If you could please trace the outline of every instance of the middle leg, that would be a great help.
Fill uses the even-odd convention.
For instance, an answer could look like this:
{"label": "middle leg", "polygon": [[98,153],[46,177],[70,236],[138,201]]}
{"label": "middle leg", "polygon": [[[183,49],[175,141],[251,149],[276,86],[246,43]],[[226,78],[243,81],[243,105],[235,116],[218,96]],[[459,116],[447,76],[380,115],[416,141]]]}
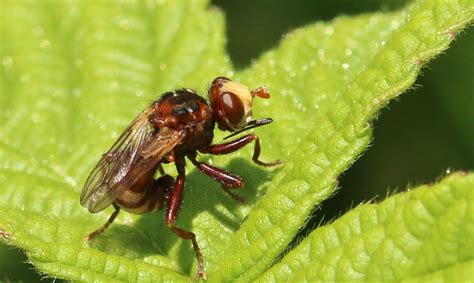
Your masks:
{"label": "middle leg", "polygon": [[104,232],[113,222],[119,213],[120,211],[120,207],[114,203],[113,204],[113,205],[115,209],[105,224],[100,228],[90,233],[86,236],[86,240],[91,241],[92,241],[98,236]]}
{"label": "middle leg", "polygon": [[240,177],[220,168],[204,163],[196,161],[196,155],[194,154],[192,155],[188,155],[188,157],[195,166],[203,173],[209,176],[223,185],[223,190],[230,196],[241,203],[245,203],[245,199],[242,197],[230,191],[230,189],[244,187],[244,180]]}

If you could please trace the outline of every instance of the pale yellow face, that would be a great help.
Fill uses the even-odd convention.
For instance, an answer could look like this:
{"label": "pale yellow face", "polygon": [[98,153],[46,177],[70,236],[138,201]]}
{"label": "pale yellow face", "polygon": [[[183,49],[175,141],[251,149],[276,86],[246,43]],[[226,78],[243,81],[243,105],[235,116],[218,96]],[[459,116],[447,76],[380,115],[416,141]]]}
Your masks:
{"label": "pale yellow face", "polygon": [[[234,130],[238,130],[239,129],[245,127],[252,118],[252,105],[253,97],[250,91],[247,86],[232,81],[228,81],[223,84],[221,88],[222,93],[231,93],[236,95],[242,104],[243,108],[243,115],[240,121],[231,125]],[[224,102],[231,104],[230,97],[223,96]]]}

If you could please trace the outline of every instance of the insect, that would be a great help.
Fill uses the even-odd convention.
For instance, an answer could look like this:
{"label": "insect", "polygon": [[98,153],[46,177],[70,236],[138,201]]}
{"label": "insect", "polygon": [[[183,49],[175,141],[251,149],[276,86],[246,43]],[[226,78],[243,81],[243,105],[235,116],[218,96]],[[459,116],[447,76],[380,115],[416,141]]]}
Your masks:
{"label": "insect", "polygon": [[[255,145],[252,160],[257,164],[263,166],[274,166],[280,164],[279,160],[268,163],[260,161],[260,142],[257,136],[251,133],[231,141],[219,144],[212,144],[215,125],[221,130],[233,132],[227,138],[234,136],[246,130],[271,123],[271,117],[252,121],[252,102],[255,97],[267,99],[270,95],[266,88],[262,87],[250,91],[246,86],[232,81],[224,77],[217,77],[212,83],[208,92],[210,104],[194,91],[189,89],[180,89],[173,92],[166,92],[138,115],[124,131],[108,152],[104,154],[90,174],[85,183],[80,199],[81,205],[85,207],[92,213],[100,212],[112,204],[115,210],[104,225],[86,236],[88,240],[92,240],[105,231],[114,220],[121,209],[136,214],[142,214],[166,208],[165,221],[168,228],[181,238],[191,240],[197,259],[197,271],[196,278],[205,278],[202,255],[194,233],[174,226],[181,206],[185,182],[185,157],[203,173],[221,183],[224,191],[237,200],[244,200],[229,190],[241,187],[245,184],[242,178],[227,171],[197,160],[198,152],[206,154],[219,155],[231,153],[254,141]],[[176,179],[166,174],[161,165],[174,162],[178,174]],[[157,170],[161,176],[155,179]]]}

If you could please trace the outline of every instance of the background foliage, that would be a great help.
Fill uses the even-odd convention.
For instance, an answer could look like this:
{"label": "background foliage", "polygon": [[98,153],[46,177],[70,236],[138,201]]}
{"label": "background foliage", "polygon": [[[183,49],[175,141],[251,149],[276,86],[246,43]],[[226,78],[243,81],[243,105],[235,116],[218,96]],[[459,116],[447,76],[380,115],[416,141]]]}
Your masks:
{"label": "background foliage", "polygon": [[[415,88],[411,89],[396,102],[392,102],[389,109],[385,109],[374,125],[374,141],[371,148],[342,176],[340,185],[343,189],[334,197],[323,203],[320,210],[316,211],[309,227],[315,226],[322,219],[332,219],[353,205],[365,200],[371,199],[378,195],[384,197],[387,191],[403,190],[408,186],[430,182],[443,175],[446,170],[473,169],[474,157],[472,122],[474,118],[472,95],[474,71],[473,65],[474,57],[474,29],[470,28],[463,32],[448,51],[430,64],[416,83]],[[328,21],[343,14],[354,15],[368,12],[396,10],[404,5],[404,1],[358,1],[357,6],[351,1],[330,1],[324,4],[315,4],[311,1],[302,1],[295,5],[293,1],[258,1],[257,3],[245,1],[216,1],[212,4],[220,7],[226,15],[227,34],[228,40],[227,49],[233,64],[242,69],[246,67],[263,52],[276,46],[282,35],[300,26],[320,20]],[[27,260],[15,250],[2,246],[0,253],[0,278],[28,281],[38,277],[26,264],[21,263]]]}

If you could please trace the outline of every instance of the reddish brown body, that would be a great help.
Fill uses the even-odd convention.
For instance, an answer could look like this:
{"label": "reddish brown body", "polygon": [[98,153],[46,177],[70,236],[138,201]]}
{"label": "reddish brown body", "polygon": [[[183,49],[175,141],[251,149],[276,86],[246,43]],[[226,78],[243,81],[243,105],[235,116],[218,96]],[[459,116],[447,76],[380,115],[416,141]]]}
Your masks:
{"label": "reddish brown body", "polygon": [[[175,156],[183,157],[211,144],[213,137],[214,122],[212,119],[212,112],[204,99],[191,91],[182,89],[175,92],[163,93],[162,97],[151,105],[152,111],[148,118],[150,123],[154,130],[155,135],[159,135],[160,131],[172,130],[178,132],[182,132],[183,136],[180,142],[161,159],[161,163],[169,163],[175,161]],[[129,189],[116,199],[115,202],[118,206],[128,211],[136,214],[149,212],[160,209],[163,206],[166,195],[174,182],[170,184],[169,180],[157,182],[153,178],[160,164],[156,166],[149,168],[147,173],[130,185]]]}
{"label": "reddish brown body", "polygon": [[157,132],[163,128],[169,128],[178,131],[184,131],[184,136],[180,143],[165,157],[169,161],[173,161],[175,155],[181,156],[185,156],[194,152],[200,149],[205,148],[211,144],[213,137],[214,122],[211,109],[205,100],[191,90],[182,89],[171,93],[165,93],[154,105],[154,111],[149,120]]}
{"label": "reddish brown body", "polygon": [[[103,156],[88,178],[81,195],[81,204],[88,208],[90,212],[98,212],[111,205],[115,206],[115,211],[104,226],[88,235],[89,241],[103,232],[113,221],[121,209],[138,214],[150,212],[166,207],[165,221],[170,229],[182,238],[191,240],[198,259],[197,278],[205,278],[201,253],[194,233],[176,227],[175,223],[181,205],[185,182],[185,158],[189,159],[201,172],[220,182],[227,193],[241,202],[242,198],[232,193],[230,189],[244,186],[243,179],[224,170],[196,160],[198,152],[217,155],[231,153],[255,140],[253,162],[263,166],[272,166],[280,163],[280,161],[266,163],[259,161],[260,148],[258,136],[252,134],[248,134],[236,140],[221,144],[212,145],[213,133],[216,122],[220,129],[230,131],[236,134],[248,129],[270,123],[270,118],[251,121],[251,103],[254,96],[268,98],[269,94],[263,87],[250,92],[245,86],[232,82],[228,79],[220,77],[214,80],[209,91],[211,105],[192,90],[184,89],[166,93],[148,107],[134,120],[108,152]],[[175,179],[164,172],[162,163],[175,163],[178,175]],[[161,177],[154,179],[156,171],[161,172]]]}

